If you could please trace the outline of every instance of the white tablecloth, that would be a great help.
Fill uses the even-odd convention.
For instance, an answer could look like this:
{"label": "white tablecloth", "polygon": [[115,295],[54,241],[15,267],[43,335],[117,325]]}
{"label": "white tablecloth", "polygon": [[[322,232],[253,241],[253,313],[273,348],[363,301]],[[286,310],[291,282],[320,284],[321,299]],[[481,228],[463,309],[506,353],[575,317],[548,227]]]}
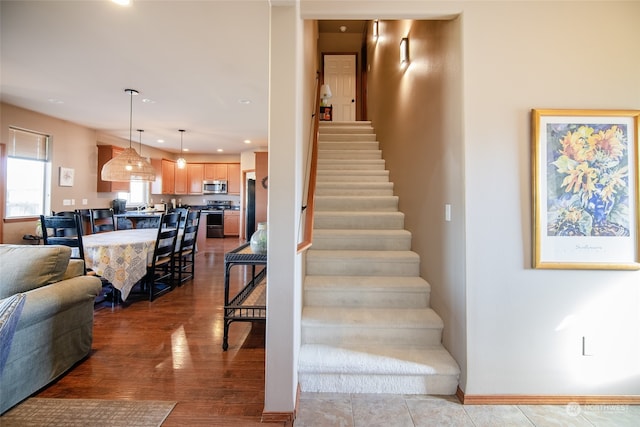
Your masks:
{"label": "white tablecloth", "polygon": [[83,236],[83,243],[87,268],[91,269],[110,282],[117,289],[121,292],[122,300],[126,300],[133,286],[145,276],[148,262],[152,260],[153,252],[158,231],[157,229],[132,229],[101,233]]}

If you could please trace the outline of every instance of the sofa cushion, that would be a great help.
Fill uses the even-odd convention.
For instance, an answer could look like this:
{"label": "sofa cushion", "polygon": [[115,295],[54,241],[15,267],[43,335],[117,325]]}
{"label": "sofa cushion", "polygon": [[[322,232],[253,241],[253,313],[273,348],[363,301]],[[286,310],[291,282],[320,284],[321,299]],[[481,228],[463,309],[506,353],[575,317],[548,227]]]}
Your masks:
{"label": "sofa cushion", "polygon": [[21,245],[0,245],[0,299],[5,298],[14,294],[24,292],[52,283],[62,280],[65,275],[71,254],[71,247],[53,245],[49,246]]}
{"label": "sofa cushion", "polygon": [[25,294],[21,293],[4,299],[0,300],[0,377],[2,376],[2,372],[8,357],[12,341],[20,315],[22,311],[26,298]]}

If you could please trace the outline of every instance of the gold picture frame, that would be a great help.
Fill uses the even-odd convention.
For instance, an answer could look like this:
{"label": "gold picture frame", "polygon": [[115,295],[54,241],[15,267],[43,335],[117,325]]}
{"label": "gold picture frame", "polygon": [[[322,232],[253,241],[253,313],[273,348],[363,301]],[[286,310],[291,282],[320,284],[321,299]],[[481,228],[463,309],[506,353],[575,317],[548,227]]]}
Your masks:
{"label": "gold picture frame", "polygon": [[533,267],[543,269],[591,269],[640,270],[640,251],[639,236],[640,216],[638,202],[640,198],[638,132],[640,110],[585,110],[533,109],[531,113],[532,126],[533,222],[534,233]]}

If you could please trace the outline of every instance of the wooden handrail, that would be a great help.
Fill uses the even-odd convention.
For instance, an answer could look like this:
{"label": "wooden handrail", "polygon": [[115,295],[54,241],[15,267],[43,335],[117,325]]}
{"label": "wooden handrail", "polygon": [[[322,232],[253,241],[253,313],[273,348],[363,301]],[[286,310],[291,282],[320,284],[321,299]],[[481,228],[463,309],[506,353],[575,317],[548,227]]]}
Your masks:
{"label": "wooden handrail", "polygon": [[308,170],[308,180],[306,204],[301,208],[305,215],[304,222],[303,238],[297,247],[297,253],[301,253],[311,247],[313,236],[314,214],[314,198],[316,182],[318,147],[319,118],[320,112],[320,92],[319,75],[316,79],[316,92],[313,119],[312,144],[310,149],[311,155],[311,161]]}

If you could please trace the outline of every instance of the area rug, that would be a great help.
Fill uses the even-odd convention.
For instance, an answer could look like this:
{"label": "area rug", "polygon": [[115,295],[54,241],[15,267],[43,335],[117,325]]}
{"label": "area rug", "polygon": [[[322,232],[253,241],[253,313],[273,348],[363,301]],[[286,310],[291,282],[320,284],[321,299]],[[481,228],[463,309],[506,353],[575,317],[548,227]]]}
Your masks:
{"label": "area rug", "polygon": [[101,426],[115,427],[119,426],[134,427],[156,427],[161,425],[175,406],[176,402],[159,401],[78,399],[30,398],[0,417],[0,426],[4,427],[23,426],[35,427],[48,426]]}

